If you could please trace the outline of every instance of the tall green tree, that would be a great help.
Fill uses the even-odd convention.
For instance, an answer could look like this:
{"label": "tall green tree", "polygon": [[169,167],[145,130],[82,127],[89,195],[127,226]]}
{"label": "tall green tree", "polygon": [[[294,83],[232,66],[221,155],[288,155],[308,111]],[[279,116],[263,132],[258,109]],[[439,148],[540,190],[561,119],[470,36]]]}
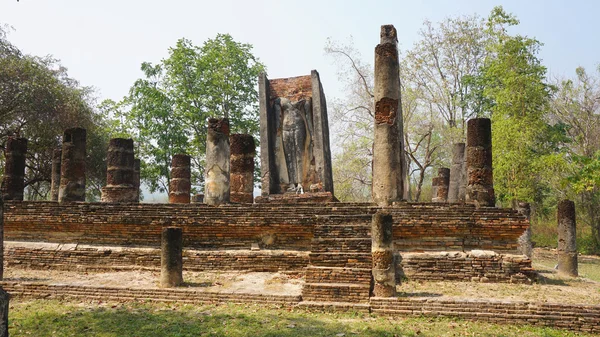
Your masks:
{"label": "tall green tree", "polygon": [[88,132],[88,156],[87,160],[88,174],[88,200],[97,200],[100,194],[100,187],[104,185],[106,168],[104,163],[108,138],[102,127],[104,121],[95,108],[92,88],[82,86],[67,74],[67,70],[59,61],[49,56],[41,57],[24,54],[8,40],[8,28],[0,26],[0,145],[4,147],[8,136],[20,136],[28,139],[28,152],[26,158],[25,184],[26,188],[26,199],[47,199],[51,178],[51,165],[52,153],[61,143],[63,131],[68,128],[77,126],[86,128]]}
{"label": "tall green tree", "polygon": [[187,39],[179,39],[175,46],[169,49],[169,57],[156,64],[146,62],[142,64],[143,78],[137,80],[131,88],[128,96],[120,102],[103,102],[105,111],[127,125],[126,130],[114,128],[115,134],[127,133],[138,142],[142,163],[141,177],[148,185],[151,191],[168,191],[170,176],[170,161],[173,154],[186,153],[192,156],[192,181],[194,186],[202,187],[206,145],[207,119],[213,117],[229,117],[232,133],[250,133],[258,140],[258,94],[256,88],[258,74],[265,69],[258,59],[252,55],[252,45],[236,42],[229,34],[219,34],[213,39],[209,39],[201,46],[197,46]]}

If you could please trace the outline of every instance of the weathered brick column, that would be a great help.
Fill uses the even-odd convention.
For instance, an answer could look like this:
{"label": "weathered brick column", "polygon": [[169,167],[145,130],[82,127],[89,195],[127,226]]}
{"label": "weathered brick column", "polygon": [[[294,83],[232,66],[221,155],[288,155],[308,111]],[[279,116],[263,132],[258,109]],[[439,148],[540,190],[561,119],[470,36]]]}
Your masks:
{"label": "weathered brick column", "polygon": [[230,160],[230,181],[231,191],[230,198],[232,202],[245,203],[253,203],[253,193],[254,183],[253,179],[254,167],[254,159],[256,152],[256,148],[254,139],[251,135],[245,134],[232,134],[230,138],[230,149],[231,153]]}
{"label": "weathered brick column", "polygon": [[492,156],[492,146],[491,123],[490,119],[485,118],[470,119],[467,123],[467,149],[466,153],[467,171],[467,175],[466,202],[475,203],[480,206],[495,207],[495,195],[493,185]]}
{"label": "weathered brick column", "polygon": [[137,202],[137,191],[134,182],[134,145],[132,139],[116,138],[110,139],[107,154],[107,185],[102,190],[101,202]]}
{"label": "weathered brick column", "polygon": [[450,171],[450,178],[448,194],[448,202],[465,202],[466,177],[464,176],[465,160],[465,143],[457,143],[453,144],[452,151],[453,155],[452,160]]}
{"label": "weathered brick column", "polygon": [[169,203],[190,203],[191,183],[191,158],[189,155],[181,154],[177,154],[172,157],[171,170],[171,177],[169,187]]}
{"label": "weathered brick column", "polygon": [[392,214],[378,212],[372,216],[372,229],[371,233],[372,241],[372,272],[374,284],[373,291],[373,296],[378,297],[392,297],[396,295],[396,284],[394,258],[394,253],[392,229],[393,223]]}
{"label": "weathered brick column", "polygon": [[58,201],[60,183],[61,169],[61,165],[62,149],[54,149],[53,152],[52,162],[51,183],[51,188],[50,195],[51,201]]}
{"label": "weathered brick column", "polygon": [[380,35],[380,42],[375,49],[374,95],[375,103],[375,122],[374,129],[372,198],[379,205],[384,206],[403,199],[403,175],[401,162],[403,137],[399,71],[397,40],[397,31],[392,25],[382,25]]}
{"label": "weathered brick column", "polygon": [[61,173],[59,193],[59,202],[85,201],[86,179],[86,130],[82,128],[73,128],[65,130],[63,137],[61,167]]}
{"label": "weathered brick column", "polygon": [[161,242],[161,266],[160,287],[175,287],[181,285],[183,282],[183,278],[182,274],[183,266],[182,253],[183,247],[182,228],[178,227],[165,227],[162,229]]}
{"label": "weathered brick column", "polygon": [[3,276],[4,256],[4,202],[1,196],[0,197],[0,280],[3,280]]}
{"label": "weathered brick column", "polygon": [[140,200],[140,193],[141,179],[140,175],[141,165],[141,160],[139,159],[134,159],[133,181],[133,182],[136,192],[135,200],[133,201],[139,202]]}
{"label": "weathered brick column", "polygon": [[[524,255],[531,259],[532,257],[533,248],[531,238],[531,223],[523,234],[518,238],[519,246],[519,253]],[[530,217],[531,211],[530,204],[526,202],[518,202],[517,205],[516,210],[527,218],[528,222],[530,222]]]}
{"label": "weathered brick column", "polygon": [[229,132],[229,122],[227,118],[217,119],[211,118],[208,122],[208,128],[206,150],[206,162],[205,193],[204,202],[209,205],[218,205],[230,202],[230,155]]}
{"label": "weathered brick column", "polygon": [[10,297],[8,293],[4,289],[0,287],[0,337],[9,337],[8,327],[9,305],[9,301]]}
{"label": "weathered brick column", "polygon": [[1,187],[3,200],[17,200],[22,201],[24,194],[25,159],[25,157],[27,150],[27,139],[23,138],[8,137],[5,150],[5,169]]}
{"label": "weathered brick column", "polygon": [[450,180],[450,168],[438,168],[438,176],[433,178],[432,182],[433,188],[432,202],[447,202]]}
{"label": "weathered brick column", "polygon": [[573,277],[578,277],[578,261],[576,241],[576,215],[574,202],[569,200],[563,200],[558,203],[557,217],[558,223],[558,272]]}

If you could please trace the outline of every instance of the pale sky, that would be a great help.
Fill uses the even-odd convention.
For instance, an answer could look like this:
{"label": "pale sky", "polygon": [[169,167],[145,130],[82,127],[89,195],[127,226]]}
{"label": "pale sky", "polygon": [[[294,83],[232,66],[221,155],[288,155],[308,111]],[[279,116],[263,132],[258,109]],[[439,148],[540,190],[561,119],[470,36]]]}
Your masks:
{"label": "pale sky", "polygon": [[145,61],[155,63],[168,56],[168,50],[180,37],[188,38],[198,45],[220,33],[230,33],[236,41],[253,44],[253,53],[267,66],[270,79],[310,74],[311,68],[319,71],[328,101],[342,95],[333,60],[325,55],[323,49],[328,37],[344,43],[352,35],[356,46],[365,61],[372,63],[374,48],[379,41],[379,27],[383,24],[393,24],[397,29],[401,49],[408,49],[418,37],[418,32],[425,18],[435,23],[449,16],[477,14],[486,18],[494,6],[502,5],[506,11],[515,14],[522,23],[515,32],[535,38],[544,43],[540,56],[552,76],[573,76],[576,67],[583,66],[592,71],[600,62],[600,40],[597,21],[600,10],[600,1],[588,0],[572,0],[568,1],[546,0],[487,1],[483,0],[421,1],[404,1],[304,0],[300,1],[218,0],[207,1],[105,0],[0,0],[0,24],[9,24],[16,30],[9,35],[9,40],[26,53],[37,55],[52,55],[68,68],[70,76],[80,81],[82,85],[96,87],[99,101],[108,98],[120,101],[137,78],[141,77],[140,64]]}

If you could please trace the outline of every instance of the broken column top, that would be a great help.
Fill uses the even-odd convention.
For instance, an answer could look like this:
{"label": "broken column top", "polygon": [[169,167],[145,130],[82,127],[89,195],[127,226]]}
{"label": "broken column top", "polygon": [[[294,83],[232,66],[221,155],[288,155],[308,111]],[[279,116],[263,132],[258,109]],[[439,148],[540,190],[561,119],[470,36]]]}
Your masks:
{"label": "broken column top", "polygon": [[383,25],[381,26],[380,39],[380,44],[389,43],[397,44],[398,41],[397,36],[397,32],[394,26],[390,24],[388,25]]}
{"label": "broken column top", "polygon": [[11,136],[7,140],[5,152],[11,152],[26,153],[27,151],[27,146],[28,140],[25,138],[19,138]]}
{"label": "broken column top", "polygon": [[475,146],[490,147],[492,142],[491,129],[491,120],[488,118],[474,118],[467,121],[467,146]]}
{"label": "broken column top", "polygon": [[176,154],[172,156],[171,165],[173,167],[191,166],[191,158],[189,155],[183,154]]}
{"label": "broken column top", "polygon": [[209,131],[211,131],[226,134],[224,135],[229,135],[230,131],[229,121],[228,118],[210,118],[208,121],[208,127]]}
{"label": "broken column top", "polygon": [[256,152],[255,149],[256,147],[253,136],[248,134],[232,134],[230,137],[230,151],[232,155],[247,154],[253,154]]}
{"label": "broken column top", "polygon": [[115,149],[118,148],[133,149],[134,145],[133,144],[133,139],[119,138],[111,138],[109,141],[109,148]]}
{"label": "broken column top", "polygon": [[78,127],[74,127],[76,128],[71,128],[67,129],[64,131],[63,142],[71,143],[72,142],[85,142],[86,140],[86,129]]}

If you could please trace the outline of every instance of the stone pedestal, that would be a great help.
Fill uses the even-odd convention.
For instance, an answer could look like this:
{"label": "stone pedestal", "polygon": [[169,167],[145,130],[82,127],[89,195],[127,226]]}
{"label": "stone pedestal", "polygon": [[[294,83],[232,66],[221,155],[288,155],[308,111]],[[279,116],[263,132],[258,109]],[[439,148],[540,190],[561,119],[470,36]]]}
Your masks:
{"label": "stone pedestal", "polygon": [[61,164],[62,150],[60,149],[53,150],[52,165],[51,182],[50,201],[58,201],[59,192],[60,184],[61,168]]}
{"label": "stone pedestal", "polygon": [[432,181],[433,192],[432,197],[432,202],[447,202],[448,198],[449,187],[450,181],[450,169],[446,168],[438,168],[438,176],[433,178]]}
{"label": "stone pedestal", "polygon": [[182,277],[183,264],[182,255],[183,247],[182,228],[178,227],[166,227],[162,229],[161,244],[161,266],[160,287],[176,287],[183,284],[183,275]]}
{"label": "stone pedestal", "polygon": [[452,162],[450,170],[450,180],[448,194],[448,202],[465,202],[466,182],[466,176],[465,147],[465,143],[458,143],[453,145],[452,152],[453,153]]}
{"label": "stone pedestal", "polygon": [[492,146],[491,123],[490,119],[485,118],[470,119],[467,123],[467,149],[466,153],[467,171],[467,175],[466,202],[473,203],[479,206],[491,207],[495,207],[495,195],[493,185],[492,156]]}
{"label": "stone pedestal", "polygon": [[256,153],[254,140],[252,136],[247,134],[233,134],[230,138],[230,147],[231,151],[230,164],[231,169],[230,180],[231,192],[230,196],[231,202],[244,203],[253,203],[253,192],[254,182],[253,178],[254,170],[254,158]]}
{"label": "stone pedestal", "polygon": [[206,152],[205,203],[209,205],[218,205],[230,202],[230,154],[229,131],[229,122],[227,118],[217,119],[211,118],[208,122],[208,127]]}
{"label": "stone pedestal", "polygon": [[[518,238],[519,246],[519,253],[520,253],[526,256],[530,259],[532,258],[533,248],[531,237],[531,223],[523,234]],[[531,213],[530,204],[525,202],[518,202],[516,209],[518,212],[526,217],[528,222],[530,222],[530,215]]]}
{"label": "stone pedestal", "polygon": [[82,128],[73,128],[65,130],[63,137],[61,165],[61,173],[59,193],[59,202],[85,201],[86,181],[86,130]]}
{"label": "stone pedestal", "polygon": [[136,191],[135,202],[139,202],[140,200],[140,194],[141,178],[140,174],[141,166],[141,160],[139,159],[134,159],[133,181],[134,187]]}
{"label": "stone pedestal", "polygon": [[8,327],[9,327],[8,323],[9,311],[9,302],[10,296],[5,290],[0,287],[0,337],[9,337]]}
{"label": "stone pedestal", "polygon": [[373,289],[373,296],[378,297],[392,297],[396,295],[396,283],[394,257],[393,236],[393,220],[391,214],[387,214],[379,212],[373,215],[371,235],[372,239],[372,272],[374,284]]}
{"label": "stone pedestal", "polygon": [[375,111],[375,128],[373,151],[373,166],[372,199],[379,205],[384,206],[403,199],[404,183],[402,168],[403,152],[403,134],[398,55],[397,44],[397,31],[392,25],[381,25],[380,42],[375,49],[375,70],[374,75],[375,85],[374,89]]}
{"label": "stone pedestal", "polygon": [[25,161],[25,157],[27,150],[27,139],[23,138],[8,137],[5,150],[5,169],[1,187],[3,200],[15,200],[22,201],[24,194]]}
{"label": "stone pedestal", "polygon": [[574,277],[578,277],[578,256],[576,242],[576,215],[574,202],[569,200],[563,200],[558,203],[557,219],[558,221],[558,271],[562,274]]}
{"label": "stone pedestal", "polygon": [[191,183],[191,157],[183,154],[177,154],[172,157],[171,170],[171,177],[169,187],[169,203],[190,203]]}
{"label": "stone pedestal", "polygon": [[115,203],[122,202],[137,202],[138,193],[134,183],[134,145],[132,139],[114,138],[109,141],[107,156],[107,185],[102,190],[101,202],[111,202]]}

